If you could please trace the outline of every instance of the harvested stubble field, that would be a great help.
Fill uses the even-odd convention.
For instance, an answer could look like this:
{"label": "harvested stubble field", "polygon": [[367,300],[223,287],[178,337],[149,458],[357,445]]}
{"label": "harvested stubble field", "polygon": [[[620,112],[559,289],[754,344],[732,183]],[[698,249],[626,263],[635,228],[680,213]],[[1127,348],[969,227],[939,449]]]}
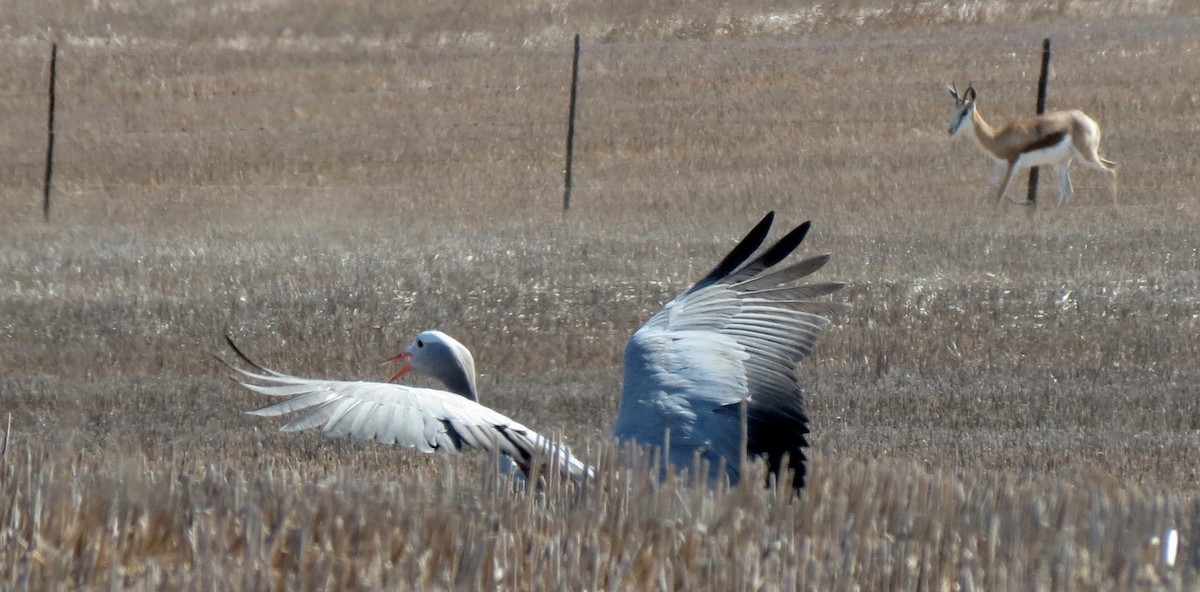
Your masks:
{"label": "harvested stubble field", "polygon": [[[193,3],[189,9],[146,3],[18,3],[0,13],[0,419],[12,416],[0,477],[0,587],[8,589],[761,589],[864,590],[1195,589],[1200,558],[1200,295],[1199,4],[1098,2],[937,4],[858,2],[800,10],[768,3],[583,7],[553,3],[352,5],[295,0],[276,3]],[[809,489],[799,501],[749,484],[712,493],[619,470],[605,436],[616,411],[621,347],[641,321],[701,274],[768,209],[786,224],[815,220],[806,251],[836,254],[823,276],[850,282],[839,298],[851,304],[802,369],[813,427]],[[279,423],[241,415],[263,401],[235,387],[214,358],[227,331],[264,364],[310,377],[384,378],[376,364],[423,328],[443,328],[475,350],[485,403],[571,443],[579,455],[602,463],[601,479],[582,496],[555,485],[542,496],[512,495],[484,457],[435,458],[400,449],[274,431]],[[1103,154],[1121,163],[1120,201],[1112,205],[1104,176],[1076,167],[1076,198],[1062,210],[991,209],[987,159],[968,140],[948,141],[946,81],[975,82],[983,114],[998,122],[1031,112],[1043,36],[1055,41],[1050,108],[1081,107],[1104,128]],[[573,209],[563,217],[560,206],[571,31],[584,32]],[[40,221],[49,39],[59,40],[57,140],[52,222]],[[1149,541],[1172,527],[1183,539],[1173,568]]]}

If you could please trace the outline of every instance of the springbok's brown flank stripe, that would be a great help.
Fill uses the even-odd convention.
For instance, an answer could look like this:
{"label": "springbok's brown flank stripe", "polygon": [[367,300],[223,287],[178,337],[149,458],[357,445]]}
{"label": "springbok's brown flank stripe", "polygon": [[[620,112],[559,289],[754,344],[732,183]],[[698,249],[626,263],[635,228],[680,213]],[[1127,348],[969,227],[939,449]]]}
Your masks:
{"label": "springbok's brown flank stripe", "polygon": [[1020,153],[1023,154],[1051,147],[1058,144],[1067,136],[1067,132],[1063,131],[1048,135],[1032,143],[1021,149]]}

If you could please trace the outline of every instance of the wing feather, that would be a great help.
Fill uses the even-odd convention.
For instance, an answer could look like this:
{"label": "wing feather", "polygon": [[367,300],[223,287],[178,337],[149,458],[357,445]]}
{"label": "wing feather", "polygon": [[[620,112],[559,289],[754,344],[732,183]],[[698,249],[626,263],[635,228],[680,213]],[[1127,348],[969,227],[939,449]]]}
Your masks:
{"label": "wing feather", "polygon": [[239,356],[258,371],[253,372],[220,360],[242,377],[237,382],[249,390],[284,400],[253,410],[249,414],[268,417],[299,413],[282,427],[281,432],[321,428],[322,435],[329,438],[348,437],[415,448],[425,453],[482,450],[508,455],[528,474],[534,457],[550,456],[565,476],[578,480],[592,477],[593,470],[571,454],[567,448],[544,437],[511,418],[460,395],[438,390],[387,383],[340,381],[301,378],[273,371],[253,363],[234,347]]}
{"label": "wing feather", "polygon": [[721,280],[727,277],[746,261],[758,249],[768,236],[774,217],[774,212],[770,212],[736,245],[716,267],[692,288],[695,289]]}
{"label": "wing feather", "polygon": [[336,412],[340,402],[336,400],[332,400],[321,404],[307,413],[299,415],[280,428],[284,432],[300,431],[324,426],[332,415]]}
{"label": "wing feather", "polygon": [[801,286],[759,290],[752,292],[751,297],[771,300],[798,300],[830,295],[844,288],[845,284],[841,282],[825,282]]}
{"label": "wing feather", "polygon": [[267,417],[273,417],[312,407],[331,400],[332,395],[325,391],[312,391],[307,387],[297,387],[293,385],[283,385],[274,387],[245,383],[245,387],[265,395],[274,396],[294,396],[294,398],[275,403],[247,412],[248,414]]}
{"label": "wing feather", "polygon": [[805,470],[803,448],[807,446],[808,420],[803,408],[803,392],[796,373],[797,365],[810,354],[830,321],[825,315],[843,309],[843,304],[819,299],[845,287],[841,282],[802,282],[829,262],[830,255],[818,255],[773,270],[799,247],[811,227],[804,222],[755,257],[769,232],[773,216],[769,213],[707,276],[669,302],[634,334],[625,351],[625,375],[620,410],[614,430],[614,436],[656,446],[669,445],[672,464],[688,468],[697,454],[709,462],[711,477],[716,478],[715,468],[723,461],[728,478],[736,480],[740,471],[742,433],[740,404],[746,402],[746,453],[765,457],[773,474],[790,468],[794,473],[793,486],[802,488]]}
{"label": "wing feather", "polygon": [[737,282],[736,287],[741,290],[752,291],[771,286],[778,286],[802,279],[816,272],[829,262],[831,255],[824,254],[822,255],[814,256],[775,271]]}
{"label": "wing feather", "polygon": [[806,236],[811,226],[811,222],[805,222],[788,233],[765,251],[761,256],[719,281],[723,283],[736,283],[756,277],[762,272],[783,260],[795,250]]}

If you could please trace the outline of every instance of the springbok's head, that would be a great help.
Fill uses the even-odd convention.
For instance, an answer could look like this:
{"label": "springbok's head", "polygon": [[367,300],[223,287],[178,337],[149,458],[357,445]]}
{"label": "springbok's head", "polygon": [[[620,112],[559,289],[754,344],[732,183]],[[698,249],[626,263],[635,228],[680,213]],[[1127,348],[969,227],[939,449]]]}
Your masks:
{"label": "springbok's head", "polygon": [[951,136],[956,135],[964,129],[970,127],[970,123],[975,107],[976,91],[971,84],[964,94],[960,95],[955,86],[951,85],[948,87],[950,94],[954,97],[956,104],[952,112],[948,130]]}

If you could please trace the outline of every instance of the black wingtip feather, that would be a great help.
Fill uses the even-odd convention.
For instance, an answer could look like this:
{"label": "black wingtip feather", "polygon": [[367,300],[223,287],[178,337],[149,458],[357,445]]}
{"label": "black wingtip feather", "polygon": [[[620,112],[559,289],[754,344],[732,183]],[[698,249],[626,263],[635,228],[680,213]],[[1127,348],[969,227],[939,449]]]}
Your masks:
{"label": "black wingtip feather", "polygon": [[[268,370],[255,362],[246,355],[235,343],[230,335],[227,332],[224,336],[224,339],[235,354],[244,362],[259,372],[269,372]],[[230,364],[219,357],[217,358],[228,365]]]}
{"label": "black wingtip feather", "polygon": [[781,238],[751,265],[761,265],[761,269],[768,269],[783,260],[795,250],[803,241],[811,227],[811,221],[806,221]]}
{"label": "black wingtip feather", "polygon": [[713,270],[694,286],[698,287],[710,284],[723,278],[734,271],[743,263],[753,255],[766,239],[774,218],[774,212],[771,211],[729,252]]}

